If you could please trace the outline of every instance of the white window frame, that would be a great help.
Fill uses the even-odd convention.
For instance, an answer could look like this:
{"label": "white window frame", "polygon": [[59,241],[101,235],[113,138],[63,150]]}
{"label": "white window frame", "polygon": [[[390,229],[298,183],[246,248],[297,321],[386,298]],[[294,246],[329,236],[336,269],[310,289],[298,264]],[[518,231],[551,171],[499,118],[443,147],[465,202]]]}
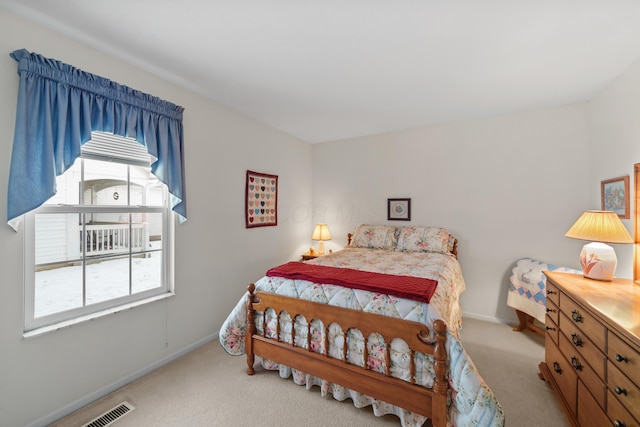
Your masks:
{"label": "white window frame", "polygon": [[[67,205],[44,205],[24,215],[24,321],[23,336],[28,337],[38,335],[56,330],[61,328],[162,299],[174,295],[174,244],[175,216],[169,207],[168,190],[164,187],[163,206],[133,206],[129,205],[111,206]],[[162,213],[162,277],[160,286],[144,291],[108,300],[93,304],[75,308],[35,318],[35,304],[36,292],[35,288],[36,244],[35,216],[40,213],[72,214],[97,213]],[[96,157],[84,154],[77,161]],[[126,164],[113,159],[108,160]]]}

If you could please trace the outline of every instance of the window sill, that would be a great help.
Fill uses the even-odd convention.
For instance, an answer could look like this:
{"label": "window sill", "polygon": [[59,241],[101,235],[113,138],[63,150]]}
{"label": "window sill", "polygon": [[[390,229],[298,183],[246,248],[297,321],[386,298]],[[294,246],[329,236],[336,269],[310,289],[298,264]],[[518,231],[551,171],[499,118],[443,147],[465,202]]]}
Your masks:
{"label": "window sill", "polygon": [[175,295],[175,292],[168,292],[163,294],[147,298],[137,301],[82,316],[72,319],[41,327],[36,328],[28,331],[23,331],[23,338],[31,338],[60,330],[64,328],[92,320],[147,304],[152,302],[166,299]]}

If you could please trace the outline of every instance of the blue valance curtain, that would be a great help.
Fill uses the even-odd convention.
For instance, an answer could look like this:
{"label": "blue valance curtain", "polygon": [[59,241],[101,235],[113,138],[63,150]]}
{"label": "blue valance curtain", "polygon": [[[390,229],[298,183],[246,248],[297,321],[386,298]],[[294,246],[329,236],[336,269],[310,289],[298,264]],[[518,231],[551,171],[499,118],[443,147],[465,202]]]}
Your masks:
{"label": "blue valance curtain", "polygon": [[182,115],[184,108],[52,59],[21,49],[10,54],[18,63],[19,85],[16,120],[10,170],[7,209],[9,225],[17,231],[22,215],[40,206],[56,193],[56,177],[66,171],[80,155],[82,144],[90,140],[92,131],[109,132],[120,136],[133,138],[145,146],[149,154],[158,160],[151,165],[152,173],[168,186],[171,197],[171,208],[178,214],[181,223],[186,220],[186,195],[184,171]]}

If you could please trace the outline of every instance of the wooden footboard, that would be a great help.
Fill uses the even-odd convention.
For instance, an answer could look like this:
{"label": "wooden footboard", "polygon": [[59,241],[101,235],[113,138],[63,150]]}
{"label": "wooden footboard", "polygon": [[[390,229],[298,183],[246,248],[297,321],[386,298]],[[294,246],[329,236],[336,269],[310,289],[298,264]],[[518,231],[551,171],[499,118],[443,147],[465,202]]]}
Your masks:
{"label": "wooden footboard", "polygon": [[[255,286],[250,284],[247,302],[247,326],[245,346],[249,376],[254,374],[254,364],[256,355],[397,406],[430,418],[434,427],[445,427],[447,415],[447,392],[446,367],[447,355],[445,345],[446,324],[438,319],[433,325],[435,342],[426,342],[430,330],[423,324],[279,295],[255,291]],[[318,353],[306,348],[298,347],[275,338],[267,338],[258,334],[255,324],[255,311],[265,312],[269,307],[277,313],[288,312],[292,321],[299,315],[305,318],[310,328],[312,318],[320,320],[325,327],[324,342],[325,353]],[[347,362],[346,352],[347,346],[345,339],[343,360],[328,356],[328,328],[332,323],[339,324],[345,334],[349,329],[358,329],[365,339],[364,352],[364,368]],[[403,339],[411,349],[410,382],[390,376],[390,344],[393,338]],[[367,339],[373,332],[383,336],[386,344],[386,374],[367,369]],[[434,356],[435,381],[431,389],[415,384],[414,351]],[[295,342],[295,328],[292,327],[292,342]],[[280,336],[280,325],[278,320],[276,336]],[[307,340],[312,334],[307,330]]]}

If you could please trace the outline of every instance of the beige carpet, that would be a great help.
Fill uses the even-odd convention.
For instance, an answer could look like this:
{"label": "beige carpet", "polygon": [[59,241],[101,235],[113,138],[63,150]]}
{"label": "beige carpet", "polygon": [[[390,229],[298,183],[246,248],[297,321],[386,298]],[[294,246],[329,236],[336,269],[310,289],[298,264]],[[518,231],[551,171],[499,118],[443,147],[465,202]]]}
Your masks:
{"label": "beige carpet", "polygon": [[[125,400],[137,408],[118,420],[113,426],[261,426],[400,426],[396,416],[375,417],[370,408],[356,409],[350,400],[339,402],[330,397],[322,398],[317,387],[308,392],[288,379],[281,379],[276,372],[257,371],[253,377],[246,375],[245,358],[228,356],[215,340],[55,423],[53,427],[76,427],[84,424]],[[506,424],[511,427],[562,427],[569,426],[548,385],[538,378],[538,363],[544,359],[544,346],[542,338],[529,331],[522,333],[512,332],[510,326],[465,318],[462,336],[463,344],[482,375],[499,400],[506,414]],[[280,404],[268,405],[271,396],[277,396]]]}

